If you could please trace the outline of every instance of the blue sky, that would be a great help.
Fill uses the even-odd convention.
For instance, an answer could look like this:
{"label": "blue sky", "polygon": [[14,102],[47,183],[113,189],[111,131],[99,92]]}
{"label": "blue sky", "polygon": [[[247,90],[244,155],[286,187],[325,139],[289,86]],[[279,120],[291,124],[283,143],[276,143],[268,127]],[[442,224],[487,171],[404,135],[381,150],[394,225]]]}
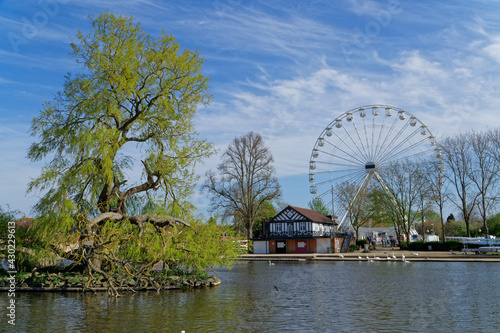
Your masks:
{"label": "blue sky", "polygon": [[[236,137],[251,131],[260,132],[272,151],[285,202],[305,208],[309,200],[308,163],[313,145],[323,129],[340,114],[355,107],[371,104],[386,104],[398,107],[414,114],[427,125],[438,138],[457,131],[498,127],[500,122],[500,1],[357,1],[298,0],[268,1],[218,0],[212,1],[143,1],[0,0],[0,205],[5,209],[7,205],[28,215],[38,198],[36,193],[26,194],[27,182],[39,174],[44,163],[31,163],[25,158],[27,149],[34,140],[28,133],[32,118],[38,115],[44,101],[50,100],[62,87],[64,74],[82,71],[71,56],[69,44],[79,30],[89,31],[88,14],[99,14],[107,9],[117,14],[133,15],[150,34],[158,35],[162,28],[174,35],[183,47],[197,49],[206,59],[204,71],[211,78],[210,85],[213,98],[211,105],[199,111],[196,121],[198,133],[222,150]],[[193,201],[203,212],[209,201],[198,193]],[[218,164],[215,156],[199,169],[200,174]]]}

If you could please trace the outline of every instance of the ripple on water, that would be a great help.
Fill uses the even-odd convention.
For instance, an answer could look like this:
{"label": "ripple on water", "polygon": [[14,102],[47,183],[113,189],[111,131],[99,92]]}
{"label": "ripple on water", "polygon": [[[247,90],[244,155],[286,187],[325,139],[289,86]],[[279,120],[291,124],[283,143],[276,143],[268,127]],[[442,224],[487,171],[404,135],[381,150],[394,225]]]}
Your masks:
{"label": "ripple on water", "polygon": [[414,263],[405,266],[400,262],[277,262],[272,267],[266,262],[240,262],[230,271],[220,271],[219,276],[223,282],[219,287],[187,291],[152,292],[131,294],[115,299],[102,294],[46,293],[18,294],[16,301],[18,313],[18,327],[30,331],[103,331],[114,332],[127,331],[146,332],[155,331],[178,332],[251,332],[265,331],[310,332],[349,332],[355,330],[395,332],[499,331],[500,265],[489,263]]}

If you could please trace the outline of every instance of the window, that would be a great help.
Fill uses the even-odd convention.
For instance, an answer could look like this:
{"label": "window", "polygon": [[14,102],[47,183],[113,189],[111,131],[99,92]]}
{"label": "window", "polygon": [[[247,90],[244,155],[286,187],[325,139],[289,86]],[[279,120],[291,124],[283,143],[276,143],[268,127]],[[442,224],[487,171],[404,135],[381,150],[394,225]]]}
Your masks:
{"label": "window", "polygon": [[306,222],[300,222],[299,226],[299,230],[302,232],[305,232],[306,230]]}

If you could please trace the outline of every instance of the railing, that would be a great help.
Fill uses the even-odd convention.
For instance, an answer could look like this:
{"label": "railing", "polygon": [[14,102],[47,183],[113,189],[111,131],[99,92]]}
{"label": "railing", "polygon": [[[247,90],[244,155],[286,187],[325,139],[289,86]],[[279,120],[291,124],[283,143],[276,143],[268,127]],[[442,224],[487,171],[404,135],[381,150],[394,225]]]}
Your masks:
{"label": "railing", "polygon": [[266,233],[267,238],[300,238],[323,237],[344,237],[344,233],[338,233],[334,231],[298,231],[290,232],[286,231],[276,232],[270,232],[270,231]]}

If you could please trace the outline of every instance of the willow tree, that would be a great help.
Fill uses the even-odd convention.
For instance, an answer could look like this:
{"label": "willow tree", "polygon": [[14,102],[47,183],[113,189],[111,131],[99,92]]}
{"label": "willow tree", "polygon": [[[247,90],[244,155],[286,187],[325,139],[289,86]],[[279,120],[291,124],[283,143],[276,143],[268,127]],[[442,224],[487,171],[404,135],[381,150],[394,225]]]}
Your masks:
{"label": "willow tree", "polygon": [[[82,262],[92,271],[102,274],[120,263],[141,263],[141,267],[147,267],[157,261],[176,262],[182,251],[189,253],[188,257],[194,258],[189,241],[199,236],[188,220],[193,217],[181,208],[182,214],[169,215],[162,205],[151,205],[151,201],[163,196],[165,201],[180,204],[190,195],[197,180],[193,166],[214,152],[211,144],[199,138],[193,127],[193,117],[200,105],[206,105],[210,99],[207,83],[209,79],[202,72],[203,58],[196,52],[181,48],[173,36],[164,32],[157,38],[151,37],[131,18],[105,13],[90,19],[93,29],[88,35],[80,31],[71,45],[72,53],[83,69],[82,73],[66,76],[63,89],[50,101],[45,103],[39,116],[33,119],[30,133],[38,139],[29,149],[27,157],[33,161],[51,159],[39,176],[29,184],[29,190],[44,193],[34,209],[39,213],[38,234],[47,244],[57,244],[64,254]],[[213,242],[220,238],[213,229]],[[185,268],[191,264],[181,261]]]}

